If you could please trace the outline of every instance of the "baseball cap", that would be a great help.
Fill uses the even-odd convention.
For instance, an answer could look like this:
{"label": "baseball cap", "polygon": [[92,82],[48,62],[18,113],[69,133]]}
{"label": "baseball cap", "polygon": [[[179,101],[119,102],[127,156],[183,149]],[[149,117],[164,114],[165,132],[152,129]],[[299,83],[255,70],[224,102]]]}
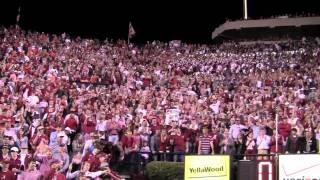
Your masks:
{"label": "baseball cap", "polygon": [[19,152],[19,149],[16,147],[12,147],[10,150],[10,151]]}
{"label": "baseball cap", "polygon": [[65,136],[64,132],[60,132],[56,135],[59,137],[64,137]]}

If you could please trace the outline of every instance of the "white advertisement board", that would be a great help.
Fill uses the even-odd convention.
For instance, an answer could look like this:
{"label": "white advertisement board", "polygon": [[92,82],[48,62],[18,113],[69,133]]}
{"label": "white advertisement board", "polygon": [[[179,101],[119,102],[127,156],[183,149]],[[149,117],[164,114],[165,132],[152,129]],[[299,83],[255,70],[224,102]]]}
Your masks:
{"label": "white advertisement board", "polygon": [[289,180],[287,179],[294,180],[302,179],[305,180],[309,179],[311,180],[316,179],[320,179],[320,154],[306,154],[302,155],[298,154],[299,155],[280,155],[279,158],[279,180]]}

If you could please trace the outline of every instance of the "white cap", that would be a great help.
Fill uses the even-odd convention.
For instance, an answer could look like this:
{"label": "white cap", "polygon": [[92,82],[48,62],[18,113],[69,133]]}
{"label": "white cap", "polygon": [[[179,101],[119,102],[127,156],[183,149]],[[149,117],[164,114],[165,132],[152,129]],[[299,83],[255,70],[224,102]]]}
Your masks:
{"label": "white cap", "polygon": [[16,147],[12,147],[10,150],[12,151],[19,152],[19,149]]}
{"label": "white cap", "polygon": [[57,135],[57,137],[64,137],[65,135],[65,133],[61,131],[61,133],[60,131]]}

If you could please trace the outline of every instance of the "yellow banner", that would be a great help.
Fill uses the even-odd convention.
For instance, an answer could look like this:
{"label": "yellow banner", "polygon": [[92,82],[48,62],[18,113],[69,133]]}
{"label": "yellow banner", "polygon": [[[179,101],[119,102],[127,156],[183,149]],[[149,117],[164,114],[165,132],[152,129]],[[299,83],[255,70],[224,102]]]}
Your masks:
{"label": "yellow banner", "polygon": [[185,159],[185,166],[184,179],[187,180],[199,179],[202,180],[230,180],[230,157],[226,155],[204,155],[206,156],[201,155],[197,156],[196,155],[194,156],[186,156]]}

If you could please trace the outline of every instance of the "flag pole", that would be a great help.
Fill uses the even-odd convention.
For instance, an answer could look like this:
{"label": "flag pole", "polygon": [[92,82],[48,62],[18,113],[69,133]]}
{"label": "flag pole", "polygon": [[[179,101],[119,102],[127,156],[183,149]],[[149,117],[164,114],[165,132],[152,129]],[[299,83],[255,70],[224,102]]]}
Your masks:
{"label": "flag pole", "polygon": [[131,21],[129,22],[128,33],[128,44],[130,44],[130,40],[136,33],[132,25]]}
{"label": "flag pole", "polygon": [[275,119],[276,123],[276,136],[275,134],[276,138],[275,140],[276,142],[276,153],[278,153],[278,117],[279,119],[278,114],[277,112]]}
{"label": "flag pole", "polygon": [[127,42],[129,46],[130,43],[130,23],[129,21],[128,28],[128,35]]}
{"label": "flag pole", "polygon": [[20,3],[17,11],[16,21],[15,25],[17,29],[19,26],[20,19],[21,5]]}

